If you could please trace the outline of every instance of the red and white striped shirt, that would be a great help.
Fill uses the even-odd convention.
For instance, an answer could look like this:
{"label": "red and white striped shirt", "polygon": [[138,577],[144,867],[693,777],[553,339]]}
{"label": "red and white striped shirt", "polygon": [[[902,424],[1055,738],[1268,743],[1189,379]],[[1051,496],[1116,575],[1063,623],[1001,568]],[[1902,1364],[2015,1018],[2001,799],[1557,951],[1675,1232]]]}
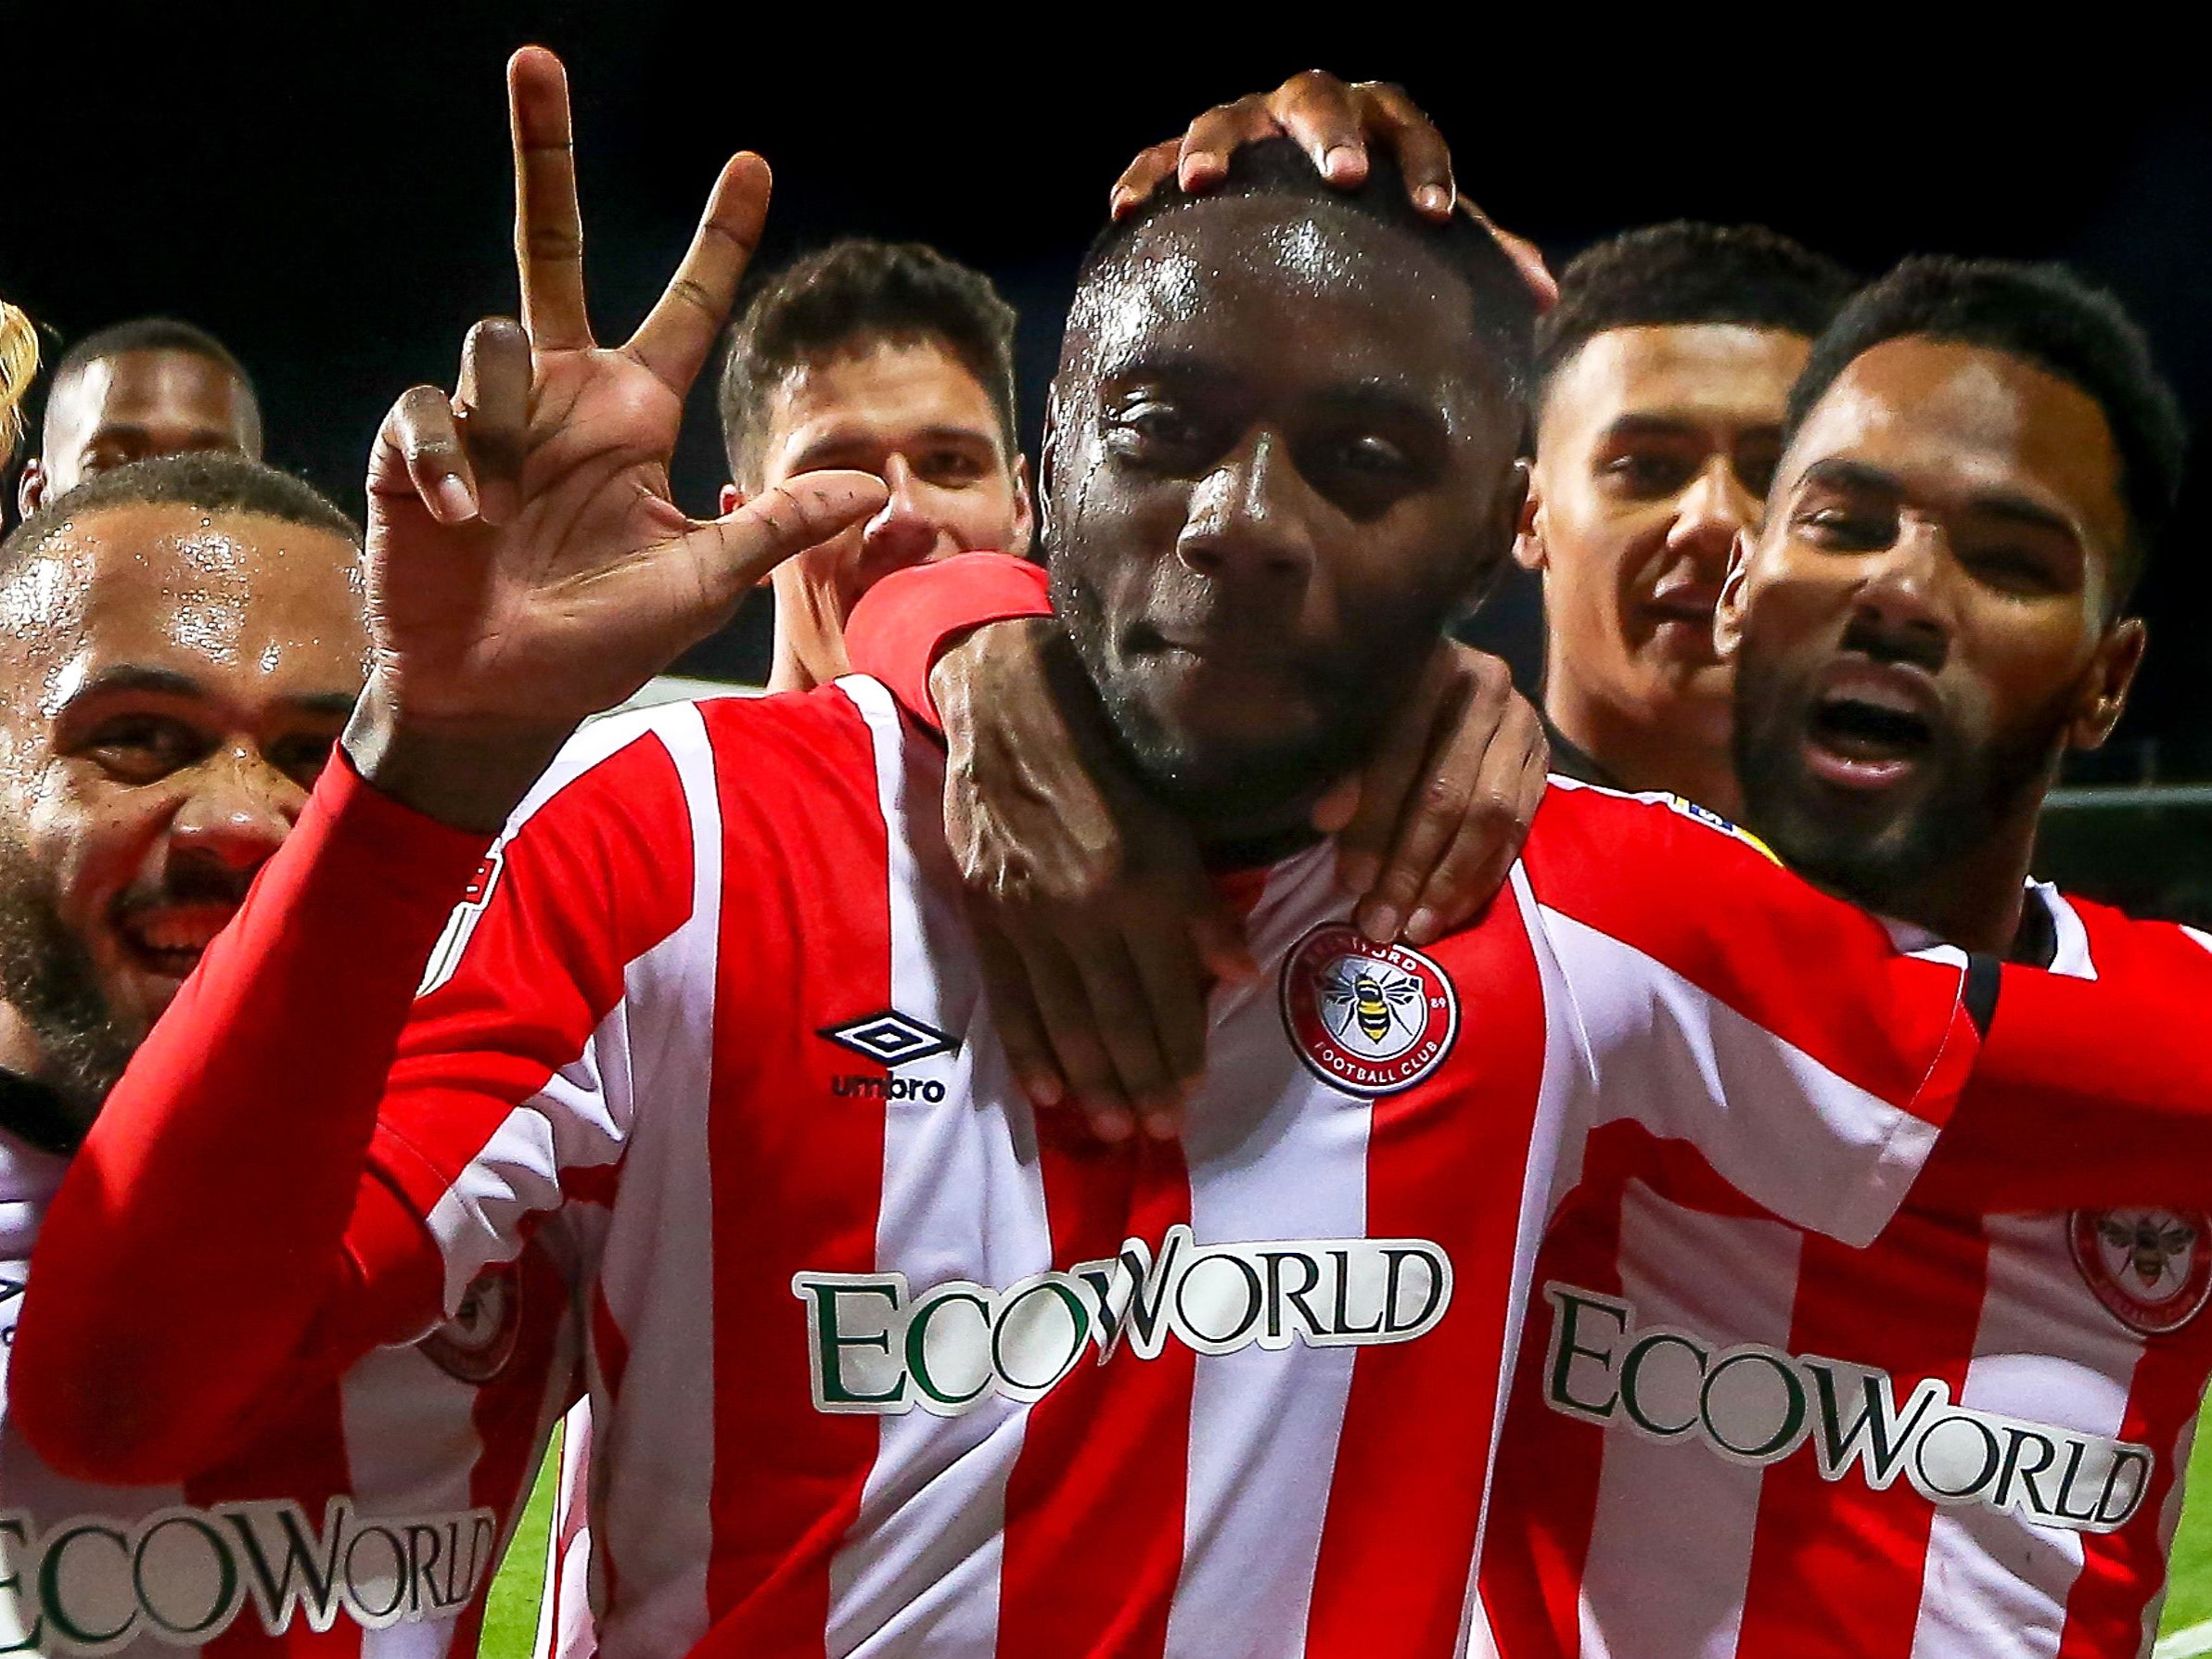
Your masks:
{"label": "red and white striped shirt", "polygon": [[1273,982],[1216,998],[1208,1078],[1181,1143],[1101,1151],[1079,1129],[1032,1118],[991,1034],[940,828],[941,759],[871,681],[807,697],[673,706],[587,729],[517,814],[478,896],[449,925],[391,1070],[370,1160],[436,1240],[450,1298],[559,1214],[583,1242],[592,1405],[592,1598],[606,1654],[729,1653],[1451,1653],[1463,1640],[1497,1410],[1559,1138],[1567,1125],[1626,1117],[1692,1143],[1778,1214],[1860,1244],[1875,1235],[1911,1183],[1973,1058],[1959,960],[1899,955],[1877,924],[1802,887],[1746,841],[1663,803],[1562,787],[1542,811],[1507,902],[1426,953],[1358,943],[1321,848],[1245,879],[1251,936]]}
{"label": "red and white striped shirt", "polygon": [[97,1486],[67,1479],[40,1459],[5,1412],[6,1369],[40,1220],[68,1166],[0,1132],[0,1653],[249,1656],[282,1654],[330,1659],[432,1659],[474,1653],[492,1576],[561,1407],[573,1392],[580,1347],[556,1230],[478,1278],[455,1318],[416,1345],[378,1349],[259,1424],[248,1448],[175,1486]]}
{"label": "red and white striped shirt", "polygon": [[[1913,1200],[1869,1249],[1812,1236],[1750,1202],[1694,1148],[1623,1121],[1600,1128],[1561,1167],[1497,1472],[1481,1593],[1501,1651],[1510,1654],[1717,1659],[1946,1659],[1963,1653],[2061,1659],[2147,1653],[2154,1637],[2193,1428],[2212,1366],[2212,1216],[2156,1205],[2156,1140],[2141,1143],[2144,1205],[1981,1218],[1948,1214]],[[2052,969],[2154,1006],[2174,1006],[2174,979],[2204,957],[2188,930],[2141,923],[2038,888],[2058,939]],[[2065,1168],[2065,1149],[2029,1144],[2022,1151]],[[2206,1185],[2200,1171],[2173,1188],[2185,1198]],[[2134,1132],[2116,1105],[2111,1135]]]}

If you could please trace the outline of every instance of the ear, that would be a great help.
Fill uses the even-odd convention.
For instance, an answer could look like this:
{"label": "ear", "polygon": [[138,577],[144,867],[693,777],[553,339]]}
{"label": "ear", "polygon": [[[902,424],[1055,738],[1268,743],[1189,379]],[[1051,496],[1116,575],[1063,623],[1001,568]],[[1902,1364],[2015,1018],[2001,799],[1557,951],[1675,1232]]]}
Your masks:
{"label": "ear", "polygon": [[36,511],[45,499],[48,480],[40,457],[32,456],[24,463],[19,481],[18,501],[20,517],[27,518]]}
{"label": "ear", "polygon": [[1029,463],[1026,456],[1016,456],[1013,471],[1014,493],[1014,527],[1010,545],[1002,551],[1018,557],[1029,557],[1035,527],[1035,505],[1031,490]]}
{"label": "ear", "polygon": [[1522,501],[1513,549],[1513,558],[1525,569],[1541,574],[1547,567],[1548,555],[1544,542],[1545,530],[1541,491],[1529,464],[1523,462],[1528,477],[1527,492]]}
{"label": "ear", "polygon": [[1750,531],[1740,528],[1733,538],[1728,571],[1714,619],[1716,653],[1722,661],[1733,661],[1740,647],[1744,633],[1748,567],[1752,545]]}
{"label": "ear", "polygon": [[1047,389],[1033,501],[1035,536],[1040,544],[1038,551],[1047,559],[1051,558],[1055,536],[1053,518],[1053,486],[1061,423],[1059,412],[1060,386],[1056,376]]}
{"label": "ear", "polygon": [[2147,629],[2142,618],[2125,617],[2111,625],[2101,642],[2082,683],[2082,697],[2068,729],[2068,747],[2078,750],[2096,749],[2107,740],[2124,712],[2126,702],[2147,645]]}

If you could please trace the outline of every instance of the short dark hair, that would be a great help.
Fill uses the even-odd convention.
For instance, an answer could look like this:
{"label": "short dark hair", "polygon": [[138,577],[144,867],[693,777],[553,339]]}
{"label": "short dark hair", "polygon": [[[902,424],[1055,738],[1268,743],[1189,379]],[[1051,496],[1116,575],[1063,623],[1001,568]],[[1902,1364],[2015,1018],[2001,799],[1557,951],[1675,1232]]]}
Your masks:
{"label": "short dark hair", "polygon": [[1469,215],[1456,213],[1443,224],[1426,218],[1412,206],[1396,158],[1382,152],[1372,155],[1367,179],[1356,189],[1345,189],[1325,181],[1295,140],[1277,136],[1234,149],[1225,180],[1202,195],[1187,195],[1171,180],[1161,185],[1129,215],[1107,223],[1084,255],[1078,279],[1079,292],[1124,254],[1143,230],[1164,215],[1207,200],[1243,196],[1273,196],[1348,211],[1388,229],[1412,249],[1424,250],[1453,270],[1472,292],[1476,333],[1498,362],[1510,395],[1520,397],[1528,384],[1537,301],[1518,268],[1491,234]]}
{"label": "short dark hair", "polygon": [[105,470],[45,503],[0,542],[0,578],[38,551],[55,532],[76,517],[117,506],[140,504],[185,505],[208,512],[263,517],[328,531],[360,547],[363,534],[352,519],[306,480],[235,453],[210,451],[148,458]]}
{"label": "short dark hair", "polygon": [[1829,325],[1857,284],[1846,267],[1767,227],[1676,221],[1624,232],[1588,247],[1566,265],[1560,277],[1558,303],[1537,325],[1538,402],[1563,365],[1596,335],[1626,327],[1719,325],[1777,330],[1814,338]]}
{"label": "short dark hair", "polygon": [[1793,439],[1810,411],[1852,362],[1888,339],[1915,336],[1985,349],[2024,361],[2075,386],[2100,405],[2120,465],[2119,487],[2129,523],[2114,592],[2115,615],[2128,602],[2156,539],[2173,515],[2181,482],[2188,435],[2177,398],[2156,366],[2146,337],[2114,297],[2057,264],[1914,255],[1858,294],[1820,338],[1792,391],[1784,439]]}
{"label": "short dark hair", "polygon": [[198,356],[228,372],[251,393],[254,382],[242,364],[215,337],[197,325],[180,320],[162,317],[146,317],[110,325],[83,337],[70,347],[54,368],[57,384],[93,362],[134,351],[174,351]]}
{"label": "short dark hair", "polygon": [[795,261],[755,288],[729,331],[718,397],[726,455],[739,482],[752,482],[759,477],[770,398],[777,383],[796,366],[883,342],[940,344],[964,365],[991,398],[1009,462],[1017,451],[1013,343],[1016,314],[986,275],[923,244],[846,237]]}
{"label": "short dark hair", "polygon": [[257,389],[250,376],[236,356],[208,331],[185,321],[158,316],[127,320],[100,328],[71,344],[56,364],[46,390],[46,407],[51,410],[54,393],[93,363],[135,351],[173,351],[198,357],[226,372],[243,389],[258,447],[262,420]]}

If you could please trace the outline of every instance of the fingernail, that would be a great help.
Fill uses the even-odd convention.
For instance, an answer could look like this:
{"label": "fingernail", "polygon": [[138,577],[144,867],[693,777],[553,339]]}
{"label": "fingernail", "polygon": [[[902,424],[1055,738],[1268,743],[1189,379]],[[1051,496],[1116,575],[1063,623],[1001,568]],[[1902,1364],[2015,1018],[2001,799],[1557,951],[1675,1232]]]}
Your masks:
{"label": "fingernail", "polygon": [[1109,1143],[1118,1143],[1128,1139],[1132,1132],[1134,1125],[1129,1113],[1119,1108],[1102,1108],[1093,1113],[1091,1120],[1094,1131],[1101,1140]]}
{"label": "fingernail", "polygon": [[1196,176],[1219,171],[1222,168],[1221,159],[1211,151],[1196,151],[1185,157],[1181,169],[1181,181],[1186,184]]}
{"label": "fingernail", "polygon": [[1424,907],[1415,910],[1407,921],[1404,929],[1404,937],[1409,942],[1424,945],[1436,936],[1440,920],[1433,910]]}
{"label": "fingernail", "polygon": [[1029,1073],[1024,1078],[1022,1086],[1033,1104],[1049,1108],[1058,1105],[1064,1097],[1059,1078],[1044,1073]]}
{"label": "fingernail", "polygon": [[1400,924],[1400,913],[1394,906],[1385,903],[1362,908],[1359,928],[1371,942],[1387,945],[1396,939]]}
{"label": "fingernail", "polygon": [[1165,1112],[1155,1112],[1147,1115],[1144,1119],[1144,1127],[1148,1136],[1157,1141],[1169,1141],[1174,1139],[1177,1131],[1175,1119],[1172,1114]]}
{"label": "fingernail", "polygon": [[1431,185],[1422,187],[1416,192],[1414,199],[1418,208],[1426,213],[1441,214],[1449,212],[1451,205],[1451,195],[1440,186]]}
{"label": "fingernail", "polygon": [[451,524],[463,523],[476,515],[475,500],[459,475],[448,474],[439,479],[432,488],[432,504],[437,517],[442,521]]}
{"label": "fingernail", "polygon": [[1109,204],[1109,219],[1119,219],[1132,204],[1134,198],[1132,194],[1125,190],[1117,189],[1112,194]]}
{"label": "fingernail", "polygon": [[1361,158],[1360,151],[1352,146],[1339,145],[1329,148],[1323,160],[1323,174],[1333,181],[1343,179],[1355,169]]}

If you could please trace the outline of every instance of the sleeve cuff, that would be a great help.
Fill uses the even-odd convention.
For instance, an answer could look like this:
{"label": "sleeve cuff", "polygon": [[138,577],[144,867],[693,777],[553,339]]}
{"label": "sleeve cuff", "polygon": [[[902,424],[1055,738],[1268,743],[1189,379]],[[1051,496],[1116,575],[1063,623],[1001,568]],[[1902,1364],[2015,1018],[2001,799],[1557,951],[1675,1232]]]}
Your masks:
{"label": "sleeve cuff", "polygon": [[994,621],[1052,614],[1046,573],[1042,566],[1001,553],[971,553],[891,573],[865,593],[846,624],[847,652],[855,670],[881,682],[906,712],[934,731],[940,721],[928,691],[928,676],[941,654],[967,632]]}

